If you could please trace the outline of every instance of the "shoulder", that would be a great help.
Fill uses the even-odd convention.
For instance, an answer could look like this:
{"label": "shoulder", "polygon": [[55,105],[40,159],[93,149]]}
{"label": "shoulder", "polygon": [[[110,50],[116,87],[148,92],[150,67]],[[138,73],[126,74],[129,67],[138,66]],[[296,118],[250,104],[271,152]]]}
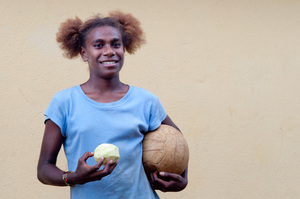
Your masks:
{"label": "shoulder", "polygon": [[143,88],[134,86],[130,86],[132,87],[135,94],[135,95],[139,96],[143,98],[151,99],[155,99],[158,98],[155,94]]}
{"label": "shoulder", "polygon": [[77,91],[76,93],[77,87],[78,86],[75,86],[70,88],[64,89],[59,91],[53,96],[51,101],[54,103],[63,104],[67,104],[74,98],[74,94],[78,93]]}
{"label": "shoulder", "polygon": [[72,96],[76,91],[77,90],[77,86],[72,86],[74,87],[64,89],[57,92],[53,97],[54,98],[56,98],[61,99],[59,98],[65,99]]}

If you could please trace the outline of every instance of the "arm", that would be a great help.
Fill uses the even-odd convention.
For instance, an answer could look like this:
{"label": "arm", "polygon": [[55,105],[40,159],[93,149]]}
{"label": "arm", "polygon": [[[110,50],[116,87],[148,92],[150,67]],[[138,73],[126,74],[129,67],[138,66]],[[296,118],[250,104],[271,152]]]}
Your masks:
{"label": "arm", "polygon": [[[153,189],[158,189],[164,192],[171,191],[180,191],[184,189],[187,186],[188,182],[188,169],[186,169],[181,175],[165,172],[159,172],[155,171],[150,174],[149,179],[151,185]],[[162,120],[162,124],[170,125],[180,131],[180,130],[174,123],[168,115],[163,122]]]}
{"label": "arm", "polygon": [[[66,185],[62,178],[64,171],[60,170],[56,165],[57,156],[59,152],[63,142],[65,138],[62,135],[59,127],[55,123],[50,120],[46,122],[45,130],[37,169],[37,176],[40,181],[45,184],[60,186],[66,186]],[[78,160],[77,170],[73,173],[68,174],[68,182],[73,185],[78,184],[83,184],[90,181],[101,180],[105,176],[110,174],[116,166],[118,164],[113,164],[110,161],[101,171],[99,169],[103,162],[101,159],[96,165],[90,166],[87,165],[86,161],[88,158],[93,156],[93,153],[87,152]]]}
{"label": "arm", "polygon": [[48,120],[45,125],[45,129],[40,155],[37,171],[37,176],[40,181],[45,184],[48,184],[60,186],[66,185],[62,179],[63,171],[56,167],[57,156],[59,152],[64,139],[60,132],[60,128],[54,123],[50,120]]}

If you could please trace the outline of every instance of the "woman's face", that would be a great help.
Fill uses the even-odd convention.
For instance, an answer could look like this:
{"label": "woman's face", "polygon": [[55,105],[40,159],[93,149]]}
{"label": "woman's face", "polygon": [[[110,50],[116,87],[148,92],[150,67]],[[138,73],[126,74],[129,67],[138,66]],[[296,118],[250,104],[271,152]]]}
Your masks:
{"label": "woman's face", "polygon": [[124,61],[124,48],[121,35],[119,30],[113,27],[109,26],[101,26],[103,27],[98,27],[94,29],[87,35],[85,43],[85,48],[82,47],[81,54],[83,61],[87,61],[89,65],[91,77],[98,77],[106,79],[109,79],[119,75],[119,71],[120,71],[123,65]]}

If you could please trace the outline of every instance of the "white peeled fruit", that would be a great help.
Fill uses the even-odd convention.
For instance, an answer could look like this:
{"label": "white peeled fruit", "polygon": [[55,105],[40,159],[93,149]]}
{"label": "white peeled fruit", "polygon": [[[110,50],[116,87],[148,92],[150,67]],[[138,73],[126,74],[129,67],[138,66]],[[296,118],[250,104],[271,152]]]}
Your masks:
{"label": "white peeled fruit", "polygon": [[105,144],[100,144],[94,151],[94,158],[97,163],[100,159],[102,157],[104,158],[103,163],[103,165],[105,165],[107,164],[109,160],[113,160],[113,163],[117,162],[120,156],[118,147],[112,144],[111,144],[103,143]]}

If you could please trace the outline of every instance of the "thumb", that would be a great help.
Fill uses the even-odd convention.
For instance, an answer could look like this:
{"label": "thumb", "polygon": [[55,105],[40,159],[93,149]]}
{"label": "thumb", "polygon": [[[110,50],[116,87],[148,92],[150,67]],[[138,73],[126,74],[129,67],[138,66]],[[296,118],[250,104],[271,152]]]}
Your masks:
{"label": "thumb", "polygon": [[159,172],[159,177],[162,179],[167,180],[172,179],[176,179],[178,175],[173,173],[163,172]]}

